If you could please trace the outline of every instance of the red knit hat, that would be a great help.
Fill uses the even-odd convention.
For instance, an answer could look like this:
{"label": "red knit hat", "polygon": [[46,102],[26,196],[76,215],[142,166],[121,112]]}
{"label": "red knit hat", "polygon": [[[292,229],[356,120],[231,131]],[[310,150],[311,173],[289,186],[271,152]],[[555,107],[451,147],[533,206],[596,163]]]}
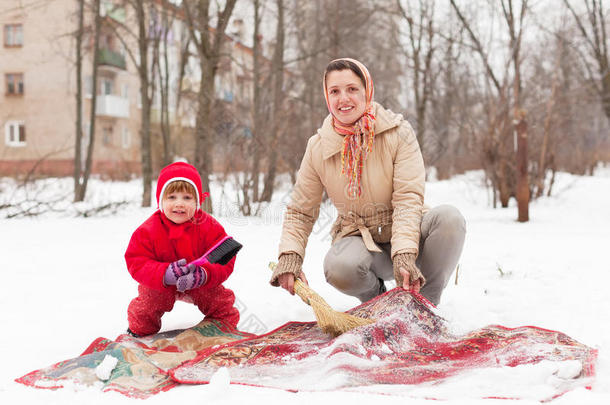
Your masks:
{"label": "red knit hat", "polygon": [[163,168],[160,172],[157,182],[156,196],[159,209],[162,210],[162,197],[166,188],[171,182],[178,181],[184,181],[190,184],[195,188],[196,192],[197,207],[199,208],[207,194],[203,195],[202,190],[202,183],[200,175],[195,167],[185,162],[175,162]]}

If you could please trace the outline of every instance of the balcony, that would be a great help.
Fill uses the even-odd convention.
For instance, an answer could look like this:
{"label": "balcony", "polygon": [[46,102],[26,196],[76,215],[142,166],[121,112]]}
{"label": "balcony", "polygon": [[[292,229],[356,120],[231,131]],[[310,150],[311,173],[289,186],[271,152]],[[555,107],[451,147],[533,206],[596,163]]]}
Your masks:
{"label": "balcony", "polygon": [[126,68],[126,61],[124,57],[120,54],[109,49],[102,48],[104,49],[99,49],[99,55],[98,53],[99,61],[99,66],[109,66],[123,70],[127,69]]}
{"label": "balcony", "polygon": [[100,6],[100,14],[102,17],[107,16],[121,23],[125,23],[126,19],[126,15],[125,8],[115,3],[115,1],[109,0],[103,0]]}
{"label": "balcony", "polygon": [[113,95],[98,95],[96,102],[96,115],[101,116],[117,118],[129,118],[129,99]]}

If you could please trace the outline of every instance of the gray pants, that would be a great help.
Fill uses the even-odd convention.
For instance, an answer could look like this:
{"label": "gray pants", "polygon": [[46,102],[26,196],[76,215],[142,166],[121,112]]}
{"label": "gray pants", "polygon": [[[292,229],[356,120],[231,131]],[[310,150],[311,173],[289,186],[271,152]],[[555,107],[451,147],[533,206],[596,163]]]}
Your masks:
{"label": "gray pants", "polygon": [[[420,293],[437,306],[440,301],[441,294],[458,262],[464,243],[466,227],[464,218],[454,206],[442,205],[429,210],[422,218],[418,257],[416,263],[427,281]],[[332,245],[324,260],[324,270],[327,281],[341,292],[359,298],[363,303],[378,295],[380,288],[380,280],[394,280],[392,260],[390,256],[391,243],[379,244],[383,252],[372,252],[368,250],[360,236],[348,236]]]}

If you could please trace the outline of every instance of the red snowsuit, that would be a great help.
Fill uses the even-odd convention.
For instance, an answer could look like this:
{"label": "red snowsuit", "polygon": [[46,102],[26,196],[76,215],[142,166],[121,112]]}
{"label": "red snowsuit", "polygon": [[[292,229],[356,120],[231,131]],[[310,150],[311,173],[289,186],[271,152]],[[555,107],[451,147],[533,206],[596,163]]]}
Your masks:
{"label": "red snowsuit", "polygon": [[133,278],[139,283],[138,296],[132,300],[128,308],[129,329],[135,334],[146,335],[158,332],[161,327],[161,316],[171,310],[177,298],[194,303],[206,317],[221,320],[232,326],[236,326],[239,320],[239,311],[233,307],[235,294],[221,285],[233,271],[235,257],[227,265],[213,264],[206,265],[207,281],[200,287],[181,293],[177,291],[175,286],[165,286],[163,282],[165,271],[170,263],[184,258],[188,263],[202,255],[226,234],[222,226],[210,215],[199,209],[191,221],[178,225],[166,218],[162,211],[158,210],[141,225],[133,234],[125,254],[128,270]]}

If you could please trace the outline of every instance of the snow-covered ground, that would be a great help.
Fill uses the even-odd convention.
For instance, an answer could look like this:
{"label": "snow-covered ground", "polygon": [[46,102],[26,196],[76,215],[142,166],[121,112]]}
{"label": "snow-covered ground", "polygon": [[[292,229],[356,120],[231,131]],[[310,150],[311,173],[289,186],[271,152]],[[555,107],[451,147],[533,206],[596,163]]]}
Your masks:
{"label": "snow-covered ground", "polygon": [[[610,404],[610,300],[607,287],[610,280],[610,169],[600,169],[595,177],[579,177],[561,173],[556,182],[554,196],[531,203],[529,223],[516,223],[516,207],[492,209],[479,172],[471,172],[448,181],[428,182],[425,201],[432,206],[446,202],[457,206],[467,219],[468,231],[457,284],[450,282],[438,310],[457,330],[464,331],[495,323],[511,327],[530,325],[561,331],[582,342],[599,349],[597,376],[592,391],[580,387],[552,401],[558,404]],[[65,211],[32,218],[0,220],[0,255],[3,265],[0,287],[0,402],[4,404],[86,404],[129,403],[136,401],[113,392],[103,393],[93,388],[71,387],[55,391],[34,389],[14,382],[15,377],[78,355],[98,336],[113,338],[126,331],[126,307],[136,292],[136,284],[125,269],[123,254],[131,233],[153,210],[139,208],[140,182],[115,183],[94,181],[90,184],[89,204],[70,205],[71,181],[67,179],[49,181],[49,197],[66,195],[65,202],[56,202],[54,206]],[[524,399],[519,404],[537,403],[552,381],[553,365],[545,365],[489,370],[459,376],[441,384],[402,389],[400,396],[348,392],[296,393],[228,384],[229,375],[219,375],[211,385],[183,386],[147,399],[148,404],[187,403],[280,403],[284,404],[339,403],[361,404],[380,403],[430,403],[428,398],[442,398],[449,404],[505,403],[505,401],[479,398],[517,391]],[[268,262],[275,259],[281,227],[282,212],[289,186],[278,191],[274,203],[264,208],[258,218],[238,215],[231,187],[216,185],[212,191],[218,220],[245,246],[239,255],[235,271],[226,284],[236,292],[242,315],[240,328],[258,333],[269,330],[291,320],[314,320],[311,311],[299,299],[268,285]],[[327,235],[334,212],[327,205],[311,237],[304,266],[310,284],[336,309],[347,310],[359,302],[337,292],[324,281],[321,263],[330,243]],[[196,307],[179,302],[171,313],[165,315],[163,329],[187,328],[202,319]],[[97,216],[76,218],[74,214],[110,201],[128,203]],[[7,179],[0,179],[0,206],[9,199],[19,201]]]}

